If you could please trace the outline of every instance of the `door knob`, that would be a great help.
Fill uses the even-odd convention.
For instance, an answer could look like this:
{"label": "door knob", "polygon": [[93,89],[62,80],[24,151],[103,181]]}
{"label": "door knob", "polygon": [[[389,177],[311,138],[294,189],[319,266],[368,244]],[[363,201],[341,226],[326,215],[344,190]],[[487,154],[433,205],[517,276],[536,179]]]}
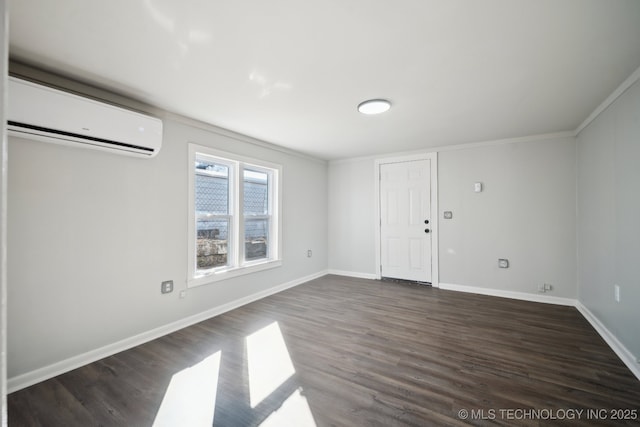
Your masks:
{"label": "door knob", "polygon": [[429,220],[428,219],[424,221],[425,224],[429,224]]}
{"label": "door knob", "polygon": [[429,233],[430,231],[428,228],[424,230],[426,232],[424,233]]}

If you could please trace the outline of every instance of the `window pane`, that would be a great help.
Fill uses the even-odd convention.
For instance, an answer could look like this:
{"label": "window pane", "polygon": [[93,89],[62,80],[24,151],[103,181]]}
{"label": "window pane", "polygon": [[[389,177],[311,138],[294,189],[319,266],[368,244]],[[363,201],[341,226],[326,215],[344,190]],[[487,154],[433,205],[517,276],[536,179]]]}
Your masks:
{"label": "window pane", "polygon": [[204,270],[227,265],[228,261],[228,243],[229,223],[229,219],[206,219],[202,220],[198,219],[196,228],[197,232],[196,254],[197,262],[196,261],[197,270]]}
{"label": "window pane", "polygon": [[196,161],[195,190],[195,194],[196,214],[206,213],[220,215],[225,215],[229,214],[229,167],[198,158]]}
{"label": "window pane", "polygon": [[257,219],[249,217],[245,217],[245,260],[249,261],[263,258],[267,258],[268,254],[269,226],[269,219]]}
{"label": "window pane", "polygon": [[268,182],[268,173],[256,171],[248,169],[244,169],[244,215],[267,215],[269,211]]}

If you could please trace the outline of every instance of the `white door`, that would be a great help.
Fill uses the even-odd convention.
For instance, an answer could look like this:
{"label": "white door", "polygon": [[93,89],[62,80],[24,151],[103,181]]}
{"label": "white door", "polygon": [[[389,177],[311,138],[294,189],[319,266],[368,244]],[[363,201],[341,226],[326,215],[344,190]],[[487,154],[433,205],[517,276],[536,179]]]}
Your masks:
{"label": "white door", "polygon": [[380,164],[380,210],[381,276],[385,277],[430,283],[432,279],[431,228],[431,160],[418,160],[396,163]]}

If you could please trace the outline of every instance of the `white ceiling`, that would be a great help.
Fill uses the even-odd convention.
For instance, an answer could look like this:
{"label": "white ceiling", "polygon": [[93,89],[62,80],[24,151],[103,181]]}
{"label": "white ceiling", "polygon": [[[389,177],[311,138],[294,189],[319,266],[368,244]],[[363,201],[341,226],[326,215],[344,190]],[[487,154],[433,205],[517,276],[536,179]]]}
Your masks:
{"label": "white ceiling", "polygon": [[[10,52],[12,58],[125,94],[161,108],[315,156],[330,159],[414,150],[422,148],[574,130],[602,101],[640,65],[640,0],[259,0],[14,0],[10,6]],[[358,103],[369,98],[388,98],[393,104],[391,111],[379,116],[363,116],[355,110]]]}

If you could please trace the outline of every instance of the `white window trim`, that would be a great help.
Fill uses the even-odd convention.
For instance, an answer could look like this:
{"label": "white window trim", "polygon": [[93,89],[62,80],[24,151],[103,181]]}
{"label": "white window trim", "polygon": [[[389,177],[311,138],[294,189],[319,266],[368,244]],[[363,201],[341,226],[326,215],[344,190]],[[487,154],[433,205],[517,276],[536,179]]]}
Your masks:
{"label": "white window trim", "polygon": [[[188,257],[188,270],[187,287],[195,287],[221,281],[243,275],[278,267],[282,265],[282,166],[268,162],[192,143],[188,143],[188,150]],[[195,200],[195,179],[194,166],[197,153],[220,158],[235,164],[233,168],[234,177],[230,181],[233,207],[230,206],[230,213],[233,219],[233,237],[229,234],[229,251],[228,256],[233,256],[237,264],[232,267],[213,269],[205,275],[198,275],[196,265],[196,223]],[[244,216],[242,191],[244,182],[240,175],[240,169],[239,165],[259,170],[272,171],[271,178],[272,182],[269,187],[271,204],[270,235],[268,253],[268,259],[244,262],[244,230],[240,225],[240,218]]]}

